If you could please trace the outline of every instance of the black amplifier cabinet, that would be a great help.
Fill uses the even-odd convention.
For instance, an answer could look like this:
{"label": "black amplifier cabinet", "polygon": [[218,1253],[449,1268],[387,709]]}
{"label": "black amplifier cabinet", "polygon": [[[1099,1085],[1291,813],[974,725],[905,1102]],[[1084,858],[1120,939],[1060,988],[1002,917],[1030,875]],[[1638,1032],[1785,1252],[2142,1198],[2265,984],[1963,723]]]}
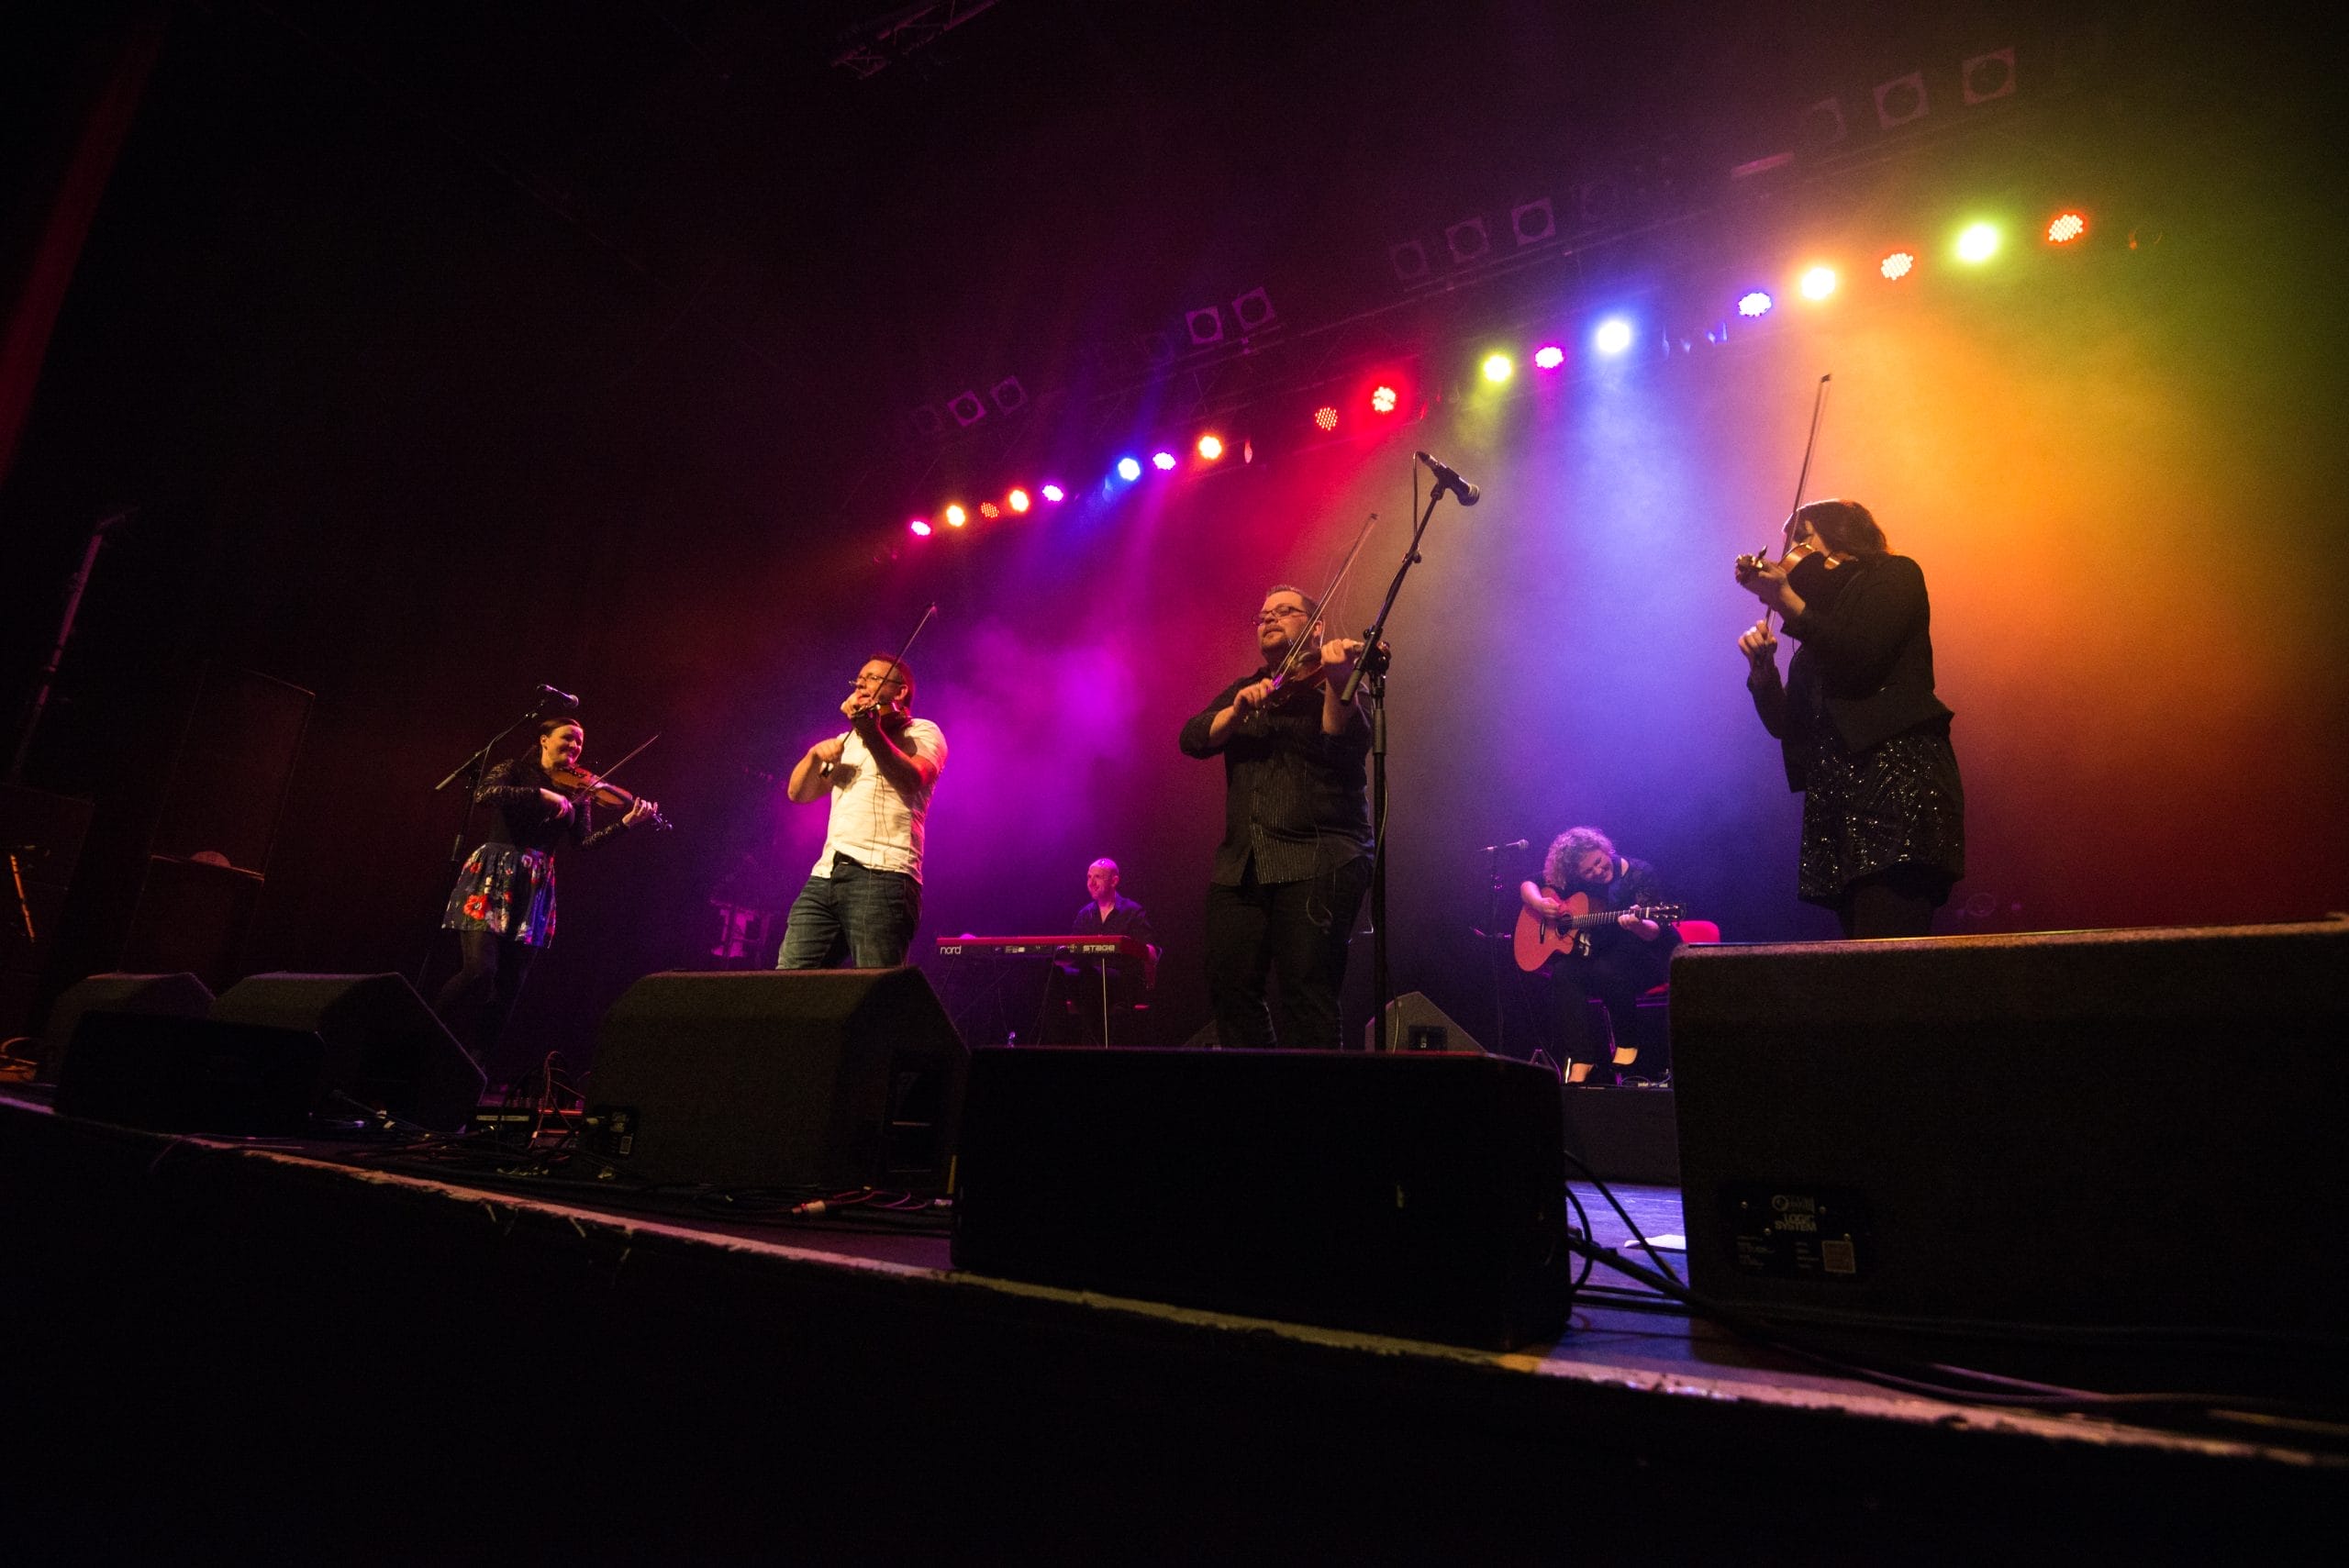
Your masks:
{"label": "black amplifier cabinet", "polygon": [[1013,1278],[1278,1318],[1500,1349],[1562,1333],[1568,1302],[1561,1118],[1554,1074],[1506,1058],[1464,1054],[1025,1049],[974,1051],[960,1148],[953,1258],[957,1267]]}
{"label": "black amplifier cabinet", "polygon": [[1672,1022],[1682,1176],[1692,1284],[1706,1296],[1778,1317],[1962,1329],[1981,1326],[2172,1331],[2349,1345],[2349,1051],[2344,1051],[2349,921],[2303,925],[2103,931],[1778,946],[1685,947],[1673,966]]}

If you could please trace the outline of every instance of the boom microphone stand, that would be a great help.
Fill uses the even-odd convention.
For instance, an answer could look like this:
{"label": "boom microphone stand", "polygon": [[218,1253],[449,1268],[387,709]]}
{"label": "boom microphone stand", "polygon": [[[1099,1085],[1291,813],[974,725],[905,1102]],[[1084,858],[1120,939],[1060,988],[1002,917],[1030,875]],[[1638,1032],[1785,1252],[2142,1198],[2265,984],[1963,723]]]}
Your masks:
{"label": "boom microphone stand", "polygon": [[1436,473],[1437,483],[1417,519],[1413,534],[1373,624],[1363,635],[1363,649],[1341,695],[1341,703],[1352,703],[1358,688],[1367,684],[1371,697],[1372,816],[1374,834],[1373,876],[1370,892],[1374,942],[1373,956],[1374,1018],[1377,1020],[1381,1051],[1396,1050],[1395,1023],[1388,1016],[1391,998],[1386,909],[1386,814],[1387,809],[1386,679],[1391,658],[1382,643],[1384,629],[1411,567],[1421,560],[1419,547],[1435,507],[1449,489],[1457,492],[1462,505],[1474,505],[1480,493],[1425,452],[1414,456]]}

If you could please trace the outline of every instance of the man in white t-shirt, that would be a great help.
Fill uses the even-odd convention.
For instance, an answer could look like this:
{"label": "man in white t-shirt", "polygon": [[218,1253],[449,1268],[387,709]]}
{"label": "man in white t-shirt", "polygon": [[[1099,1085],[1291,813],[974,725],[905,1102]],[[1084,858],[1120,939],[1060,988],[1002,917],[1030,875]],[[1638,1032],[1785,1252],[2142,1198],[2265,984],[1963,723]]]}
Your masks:
{"label": "man in white t-shirt", "polygon": [[813,744],[795,766],[787,785],[788,799],[803,805],[830,796],[827,840],[808,880],[791,907],[777,964],[778,969],[830,967],[844,962],[856,968],[890,968],[904,963],[919,917],[925,818],[932,791],[946,757],[947,745],[937,725],[911,717],[914,673],[900,662],[885,653],[866,660],[841,712],[852,721],[849,731]]}

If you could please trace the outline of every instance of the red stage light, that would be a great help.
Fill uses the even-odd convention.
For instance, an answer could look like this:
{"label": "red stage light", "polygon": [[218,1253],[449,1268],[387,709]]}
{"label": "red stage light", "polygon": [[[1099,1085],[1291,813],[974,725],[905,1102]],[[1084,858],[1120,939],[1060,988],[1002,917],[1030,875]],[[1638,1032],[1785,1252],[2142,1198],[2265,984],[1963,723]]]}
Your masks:
{"label": "red stage light", "polygon": [[1030,498],[1024,489],[1015,488],[1008,495],[1007,503],[1009,510],[1018,514],[1024,514],[1030,510],[1031,504]]}
{"label": "red stage light", "polygon": [[1392,413],[1397,406],[1400,396],[1394,385],[1382,384],[1375,388],[1371,395],[1370,401],[1373,411],[1382,415]]}
{"label": "red stage light", "polygon": [[982,503],[979,509],[981,517],[990,519],[999,518],[1002,514],[1000,509],[991,501]]}
{"label": "red stage light", "polygon": [[918,537],[930,537],[933,530],[928,521],[920,518],[914,518],[908,524],[910,531]]}
{"label": "red stage light", "polygon": [[1224,447],[1219,438],[1211,434],[1200,436],[1196,447],[1200,457],[1210,462],[1218,460],[1223,455]]}
{"label": "red stage light", "polygon": [[2046,233],[2048,243],[2060,245],[2067,243],[2085,234],[2087,228],[2087,221],[2085,216],[2076,211],[2067,210],[2055,217],[2049,225]]}
{"label": "red stage light", "polygon": [[948,506],[944,511],[944,519],[950,527],[960,528],[967,522],[967,514],[963,506],[957,504]]}
{"label": "red stage light", "polygon": [[1177,461],[1171,451],[1161,450],[1153,455],[1152,462],[1153,466],[1162,472],[1171,472],[1176,465]]}
{"label": "red stage light", "polygon": [[1336,407],[1325,405],[1318,409],[1314,416],[1314,422],[1319,429],[1325,432],[1334,431],[1339,422],[1339,413]]}
{"label": "red stage light", "polygon": [[1915,265],[1915,256],[1907,250],[1896,250],[1887,254],[1879,263],[1879,272],[1887,281],[1897,281],[1909,274]]}

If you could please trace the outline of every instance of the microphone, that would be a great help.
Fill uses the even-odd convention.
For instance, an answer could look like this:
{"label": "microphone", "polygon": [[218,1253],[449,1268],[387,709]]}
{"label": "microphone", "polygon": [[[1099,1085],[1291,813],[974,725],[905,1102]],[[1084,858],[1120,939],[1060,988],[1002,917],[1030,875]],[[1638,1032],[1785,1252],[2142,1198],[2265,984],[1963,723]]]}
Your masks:
{"label": "microphone", "polygon": [[1436,478],[1438,495],[1449,488],[1462,506],[1474,506],[1480,498],[1480,491],[1477,486],[1464,480],[1457,472],[1425,451],[1421,450],[1414,453],[1416,460],[1428,468]]}
{"label": "microphone", "polygon": [[542,698],[565,710],[576,710],[580,706],[580,700],[577,696],[540,683],[534,690]]}
{"label": "microphone", "polygon": [[1493,853],[1529,848],[1529,840],[1521,839],[1506,843],[1485,846],[1483,852]]}

